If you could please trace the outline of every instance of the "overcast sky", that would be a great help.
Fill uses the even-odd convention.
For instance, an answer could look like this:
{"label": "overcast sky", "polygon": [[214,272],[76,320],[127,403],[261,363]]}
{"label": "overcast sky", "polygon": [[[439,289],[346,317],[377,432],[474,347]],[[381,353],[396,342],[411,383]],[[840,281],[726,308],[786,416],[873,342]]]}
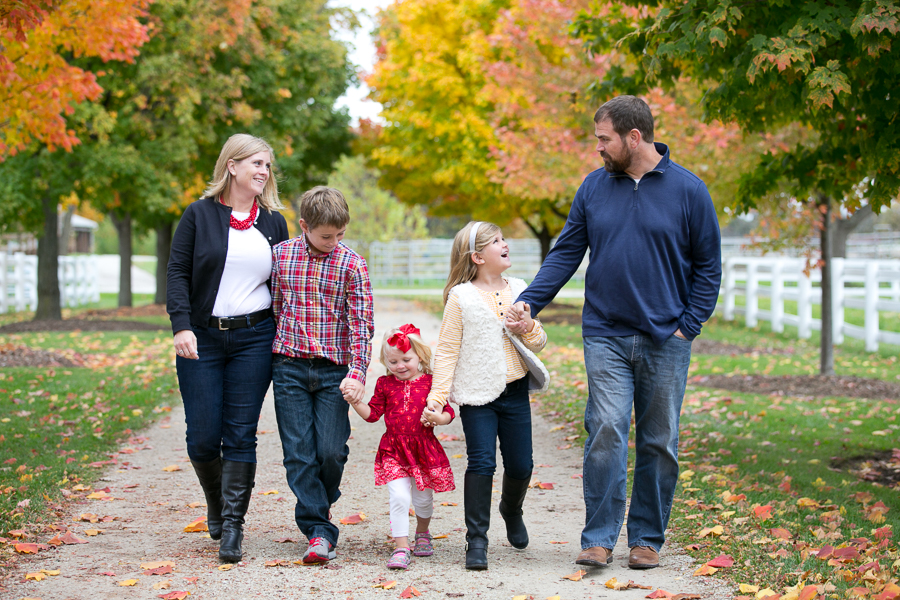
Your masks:
{"label": "overcast sky", "polygon": [[[375,24],[374,18],[379,8],[389,5],[392,0],[331,0],[330,5],[335,6],[346,6],[358,11],[361,28],[354,34],[347,31],[339,31],[337,37],[350,43],[351,47],[350,60],[356,65],[362,77],[371,71],[375,58],[375,47],[370,36]],[[365,99],[369,91],[367,86],[362,83],[358,86],[349,88],[346,94],[337,100],[338,106],[348,106],[352,120],[352,125],[357,125],[360,118],[368,118],[380,121],[379,113],[382,105]]]}

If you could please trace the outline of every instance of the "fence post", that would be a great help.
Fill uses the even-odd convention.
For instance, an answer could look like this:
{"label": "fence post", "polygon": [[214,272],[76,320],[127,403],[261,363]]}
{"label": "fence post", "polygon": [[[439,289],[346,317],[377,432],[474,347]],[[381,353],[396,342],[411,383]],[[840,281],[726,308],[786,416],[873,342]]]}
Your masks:
{"label": "fence post", "polygon": [[865,320],[864,324],[865,332],[865,347],[867,351],[874,352],[878,350],[879,316],[877,308],[879,297],[879,284],[877,275],[878,273],[879,265],[877,261],[870,261],[866,263],[865,276]]}
{"label": "fence post", "polygon": [[771,278],[771,323],[772,331],[780,333],[784,332],[784,301],[783,296],[784,292],[783,259],[776,259],[772,265]]}
{"label": "fence post", "polygon": [[8,290],[9,286],[8,265],[8,256],[4,251],[0,256],[0,314],[6,314],[8,311]]}
{"label": "fence post", "polygon": [[746,306],[745,321],[746,327],[756,327],[758,324],[758,272],[757,274],[758,264],[754,259],[747,262],[747,274],[745,304]]}
{"label": "fence post", "polygon": [[844,301],[845,295],[844,291],[845,281],[845,259],[841,258],[832,258],[833,269],[832,274],[832,304],[833,326],[833,342],[836,346],[842,344],[844,340],[844,334],[843,330],[844,322]]}
{"label": "fence post", "polygon": [[734,320],[735,298],[735,282],[736,278],[735,273],[735,257],[727,257],[724,262],[724,267],[723,318],[728,321]]}
{"label": "fence post", "polygon": [[18,252],[13,257],[13,273],[14,291],[15,311],[20,312],[25,310],[27,301],[26,294],[25,267],[25,254]]}
{"label": "fence post", "polygon": [[802,269],[798,277],[798,337],[801,339],[810,339],[812,330],[812,284],[810,276],[804,273]]}

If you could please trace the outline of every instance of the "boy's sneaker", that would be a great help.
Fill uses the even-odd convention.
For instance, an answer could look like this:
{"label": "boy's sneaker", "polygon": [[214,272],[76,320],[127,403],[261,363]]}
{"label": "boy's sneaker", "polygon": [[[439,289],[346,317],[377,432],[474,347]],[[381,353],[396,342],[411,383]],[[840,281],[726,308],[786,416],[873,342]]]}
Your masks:
{"label": "boy's sneaker", "polygon": [[332,544],[326,539],[321,537],[317,537],[311,539],[307,550],[302,559],[303,564],[317,564],[326,562],[332,559],[336,558],[336,553]]}
{"label": "boy's sneaker", "polygon": [[420,557],[431,556],[433,553],[432,537],[430,532],[417,532],[415,535],[415,540],[414,547],[412,551],[413,555]]}
{"label": "boy's sneaker", "polygon": [[391,557],[386,566],[390,569],[400,569],[405,570],[409,568],[412,558],[412,554],[409,548],[398,548],[392,553]]}

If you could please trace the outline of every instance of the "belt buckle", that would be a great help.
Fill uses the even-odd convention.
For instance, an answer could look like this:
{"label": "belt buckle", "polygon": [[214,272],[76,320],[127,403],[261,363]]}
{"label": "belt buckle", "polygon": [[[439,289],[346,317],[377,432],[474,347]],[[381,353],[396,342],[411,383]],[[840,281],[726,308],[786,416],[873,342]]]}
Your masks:
{"label": "belt buckle", "polygon": [[219,318],[218,319],[218,328],[221,332],[228,329],[228,327],[223,326],[224,321],[229,318],[227,317],[221,317]]}

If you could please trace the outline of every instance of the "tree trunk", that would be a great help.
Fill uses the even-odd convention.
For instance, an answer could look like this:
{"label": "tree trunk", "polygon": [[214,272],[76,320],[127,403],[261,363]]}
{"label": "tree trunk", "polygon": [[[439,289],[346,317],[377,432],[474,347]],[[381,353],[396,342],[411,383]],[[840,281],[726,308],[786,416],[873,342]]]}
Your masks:
{"label": "tree trunk", "polygon": [[835,221],[834,225],[833,240],[833,257],[846,258],[847,241],[850,234],[867,221],[874,215],[871,206],[867,205],[862,207],[847,219],[842,219]]}
{"label": "tree trunk", "polygon": [[58,207],[57,202],[46,195],[41,201],[44,220],[43,234],[38,240],[37,307],[34,320],[61,320],[61,308],[58,269],[59,260],[58,215]]}
{"label": "tree trunk", "polygon": [[831,221],[831,198],[820,194],[819,205],[823,210],[820,248],[823,261],[821,283],[822,300],[821,305],[821,318],[820,375],[834,375],[833,336],[833,328],[832,265],[834,256],[833,249],[833,225]]}
{"label": "tree trunk", "polygon": [[540,262],[543,263],[551,248],[551,244],[553,236],[550,231],[545,221],[540,222],[540,228],[533,226],[528,220],[523,219],[526,225],[539,242],[540,246]]}
{"label": "tree trunk", "polygon": [[166,222],[156,228],[157,239],[156,244],[156,256],[157,260],[156,271],[156,289],[154,301],[155,304],[165,304],[167,293],[167,265],[169,260],[172,242],[173,222]]}
{"label": "tree trunk", "polygon": [[119,287],[118,302],[118,307],[131,307],[133,304],[131,286],[132,242],[132,225],[130,212],[126,212],[120,217],[111,211],[110,216],[117,231],[118,237],[118,246],[120,261]]}
{"label": "tree trunk", "polygon": [[75,211],[75,205],[70,204],[63,218],[63,220],[59,243],[59,255],[68,255],[69,251],[68,252],[72,231],[72,217]]}

